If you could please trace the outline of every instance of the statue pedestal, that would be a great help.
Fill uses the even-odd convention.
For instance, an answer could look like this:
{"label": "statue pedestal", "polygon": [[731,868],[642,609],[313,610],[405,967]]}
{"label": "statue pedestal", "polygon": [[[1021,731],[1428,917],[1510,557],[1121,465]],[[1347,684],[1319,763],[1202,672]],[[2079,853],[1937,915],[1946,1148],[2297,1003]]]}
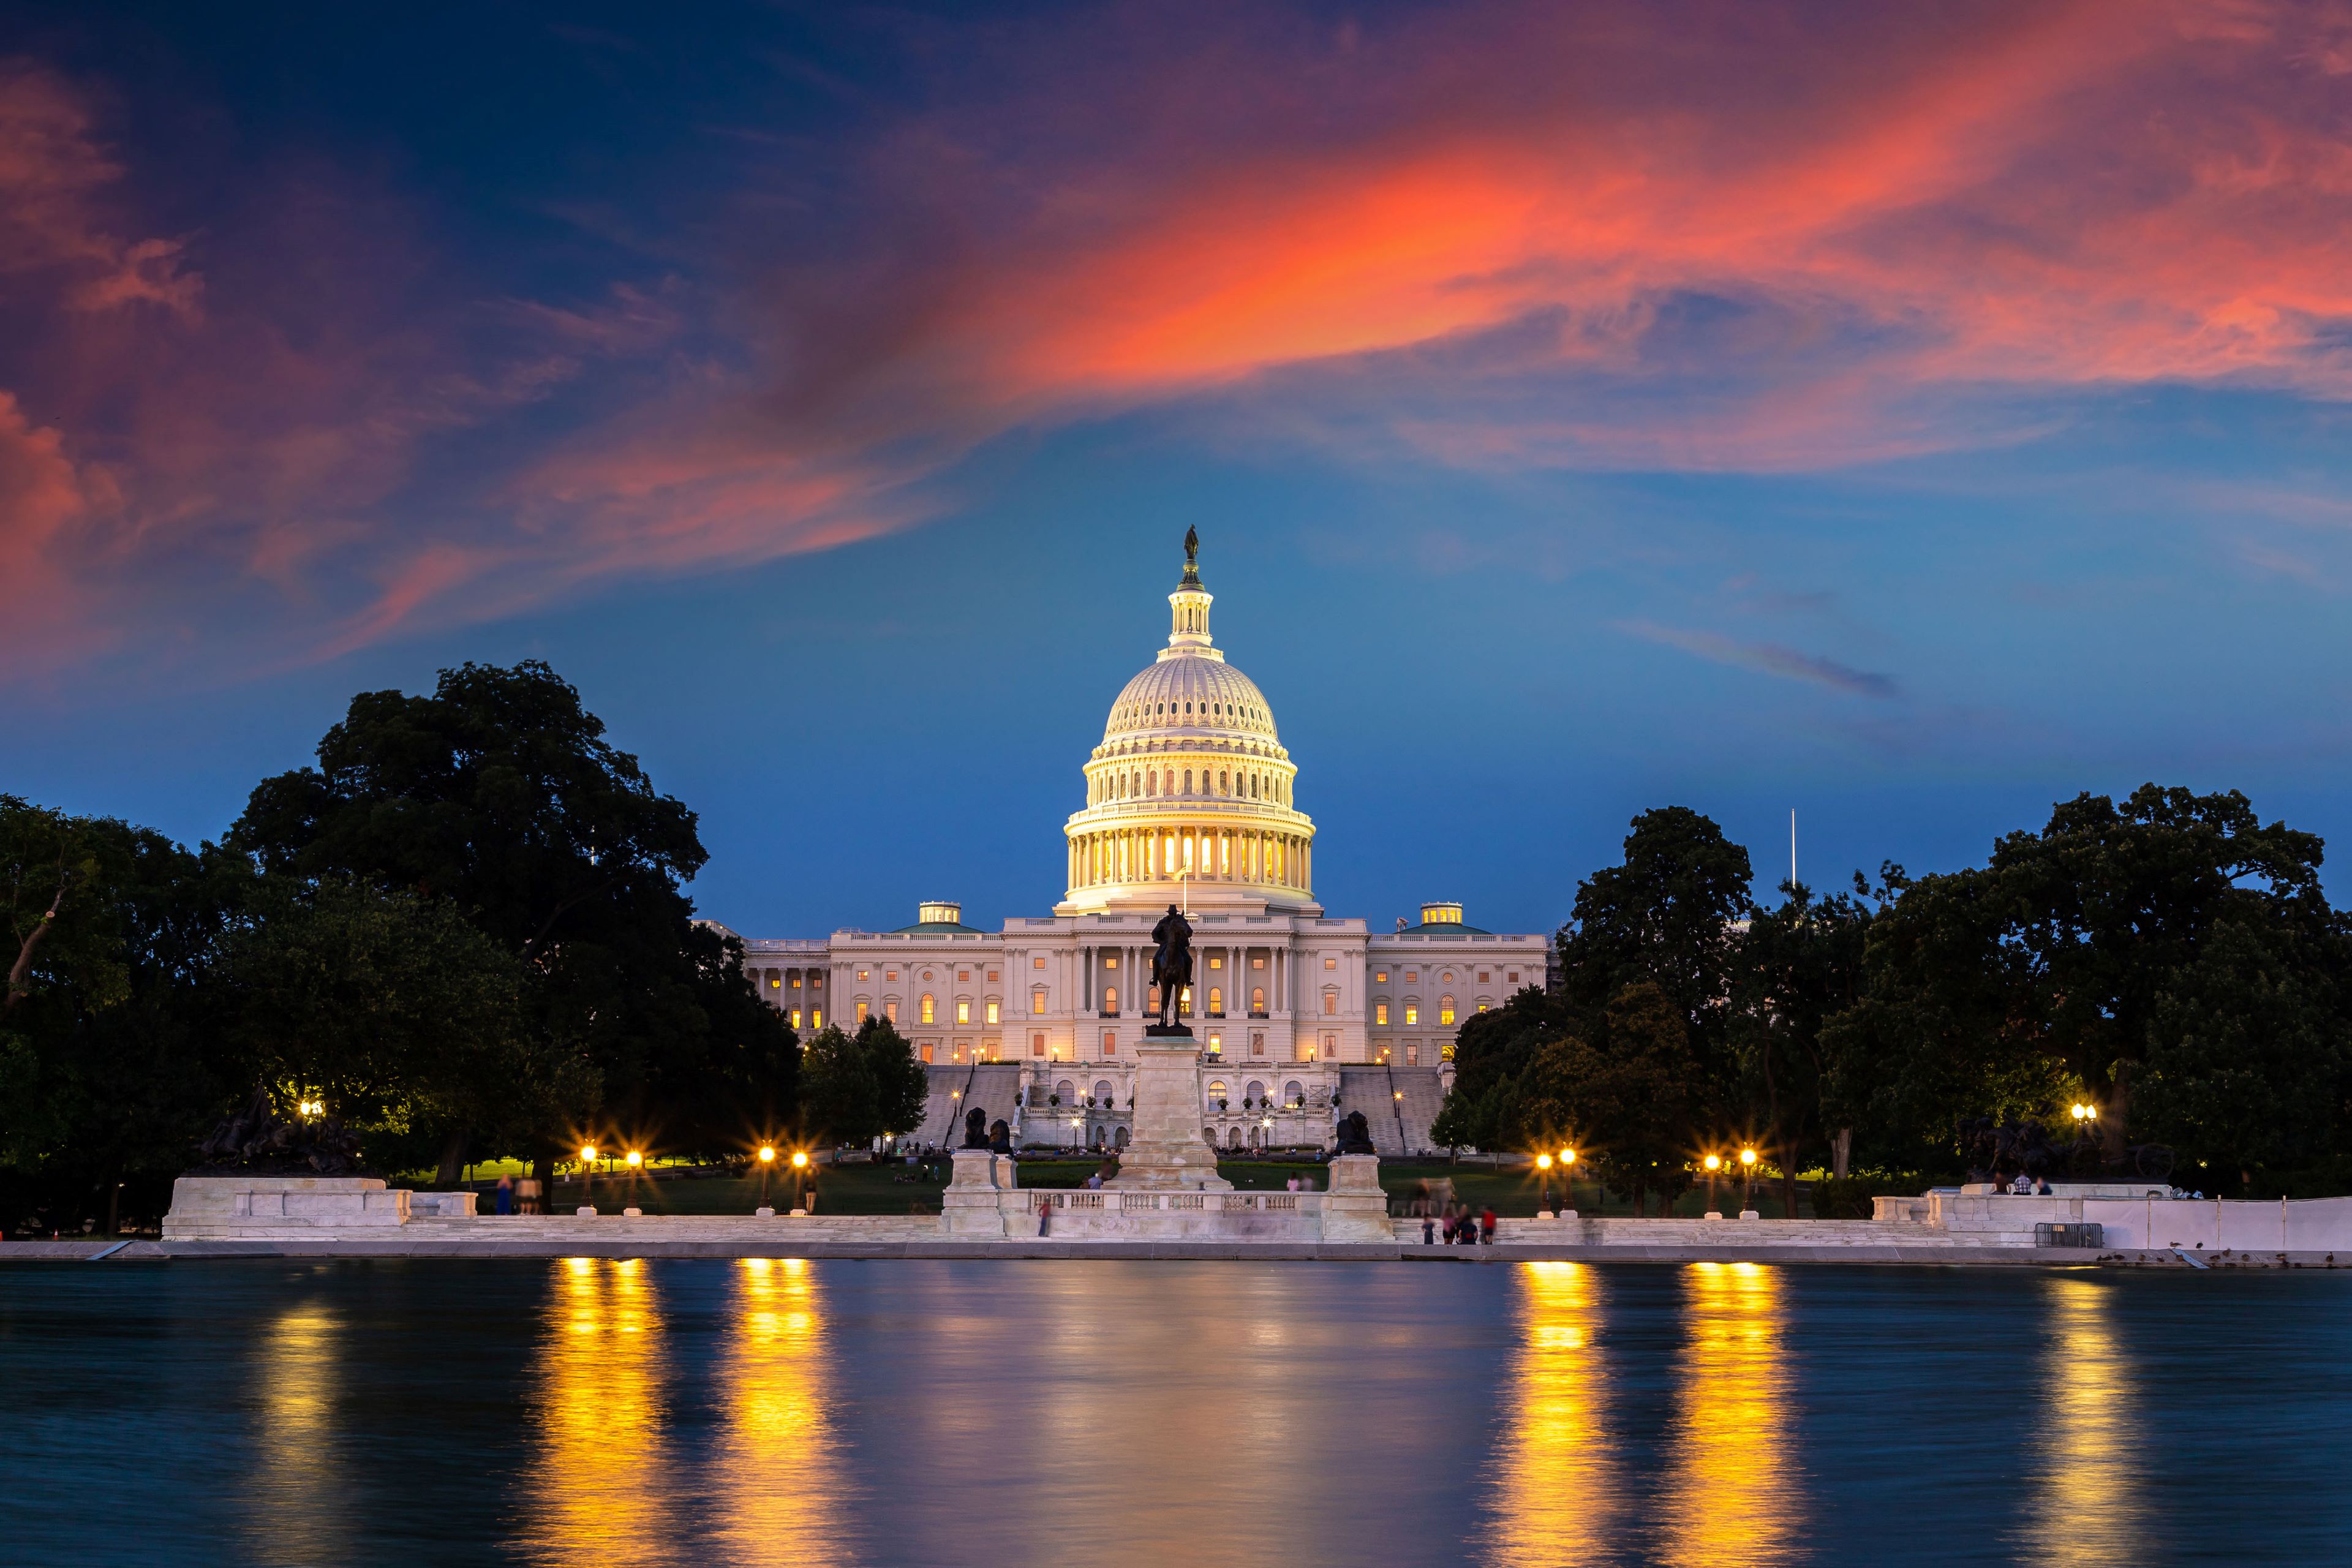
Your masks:
{"label": "statue pedestal", "polygon": [[[1000,1186],[1000,1156],[986,1149],[960,1149],[952,1152],[953,1175],[942,1196],[942,1228],[949,1236],[1002,1237],[1007,1234],[1000,1194],[1011,1182]],[[1009,1173],[1012,1162],[1003,1159],[1004,1171]]]}
{"label": "statue pedestal", "polygon": [[1377,1156],[1348,1153],[1333,1157],[1329,1163],[1330,1188],[1323,1202],[1322,1240],[1330,1241],[1377,1241],[1391,1239],[1393,1234],[1388,1213],[1388,1199],[1379,1182]]}
{"label": "statue pedestal", "polygon": [[1203,1134],[1198,1048],[1190,1030],[1179,1026],[1172,1030],[1149,1029],[1138,1052],[1130,1142],[1119,1154],[1119,1173],[1108,1184],[1113,1189],[1231,1191],[1233,1184],[1217,1174],[1217,1154]]}

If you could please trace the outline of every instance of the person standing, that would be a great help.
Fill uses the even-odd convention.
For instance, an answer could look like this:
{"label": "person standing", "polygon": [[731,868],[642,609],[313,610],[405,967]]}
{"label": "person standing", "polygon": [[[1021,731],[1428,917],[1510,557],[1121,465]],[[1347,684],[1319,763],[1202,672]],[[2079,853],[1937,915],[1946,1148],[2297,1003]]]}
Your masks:
{"label": "person standing", "polygon": [[497,1184],[494,1194],[494,1214],[501,1215],[515,1214],[515,1187],[511,1177],[502,1173]]}
{"label": "person standing", "polygon": [[1495,1241],[1497,1221],[1496,1214],[1489,1205],[1484,1209],[1479,1219],[1480,1240],[1486,1245],[1492,1245]]}
{"label": "person standing", "polygon": [[537,1215],[542,1212],[543,1188],[536,1175],[525,1174],[516,1186],[519,1212],[524,1215]]}
{"label": "person standing", "polygon": [[1050,1195],[1041,1197],[1038,1207],[1039,1227],[1037,1235],[1042,1238],[1048,1236],[1050,1217],[1053,1205]]}
{"label": "person standing", "polygon": [[1422,1221],[1422,1244],[1425,1246],[1433,1245],[1435,1240],[1436,1219],[1427,1211],[1425,1204]]}

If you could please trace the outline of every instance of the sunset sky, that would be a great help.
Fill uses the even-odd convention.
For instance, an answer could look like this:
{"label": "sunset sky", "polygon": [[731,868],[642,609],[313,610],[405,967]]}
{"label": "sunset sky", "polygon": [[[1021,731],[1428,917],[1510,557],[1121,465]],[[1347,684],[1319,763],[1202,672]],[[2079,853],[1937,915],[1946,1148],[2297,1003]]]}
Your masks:
{"label": "sunset sky", "polygon": [[1785,873],[1791,808],[1806,880],[1966,864],[2064,795],[2158,782],[2246,790],[2263,814],[2344,840],[2352,824],[2352,5],[2263,4],[1291,5],[51,6],[14,3],[0,38],[0,790],[202,839],[222,832],[259,775],[300,764],[356,689],[427,689],[443,665],[545,658],[704,826],[703,911],[752,935],[903,923],[919,898],[961,897],[978,923],[1044,911],[1060,893],[1060,831],[1112,697],[1161,642],[1185,527],[1198,526],[1220,647],[1266,691],[1318,828],[1318,895],[1379,928],[1441,896],[1493,929],[1549,930],[1644,806],[1692,805],[1752,848],[1762,894]]}

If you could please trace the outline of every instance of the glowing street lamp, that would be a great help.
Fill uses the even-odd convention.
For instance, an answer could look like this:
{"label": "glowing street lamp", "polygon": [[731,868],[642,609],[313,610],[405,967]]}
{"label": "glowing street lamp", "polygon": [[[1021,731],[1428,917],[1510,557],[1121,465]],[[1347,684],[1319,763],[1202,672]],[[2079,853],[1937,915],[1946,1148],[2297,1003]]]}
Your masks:
{"label": "glowing street lamp", "polygon": [[1548,1216],[1552,1208],[1549,1186],[1549,1174],[1554,1163],[1551,1155],[1548,1152],[1537,1155],[1536,1163],[1540,1173],[1541,1188],[1540,1211]]}
{"label": "glowing street lamp", "polygon": [[1707,1210],[1712,1214],[1718,1213],[1716,1190],[1717,1178],[1722,1167],[1723,1162],[1719,1154],[1711,1152],[1705,1156],[1702,1163],[1706,1174],[1708,1185]]}
{"label": "glowing street lamp", "polygon": [[809,1165],[809,1157],[804,1150],[794,1150],[791,1156],[791,1163],[794,1174],[794,1185],[795,1196],[793,1207],[803,1209],[806,1207],[805,1200],[806,1176]]}
{"label": "glowing street lamp", "polygon": [[583,1182],[583,1206],[593,1208],[593,1163],[597,1157],[597,1148],[592,1143],[583,1145],[579,1152]]}
{"label": "glowing street lamp", "polygon": [[1759,1157],[1757,1152],[1751,1147],[1743,1147],[1739,1154],[1743,1173],[1743,1211],[1752,1210],[1752,1189],[1754,1174]]}
{"label": "glowing street lamp", "polygon": [[768,1197],[769,1176],[776,1157],[776,1152],[772,1145],[763,1143],[757,1151],[761,1174],[761,1208],[769,1207]]}
{"label": "glowing street lamp", "polygon": [[1573,1168],[1579,1156],[1571,1147],[1563,1147],[1559,1152],[1559,1163],[1562,1174],[1565,1206],[1572,1211],[1576,1207],[1573,1189]]}

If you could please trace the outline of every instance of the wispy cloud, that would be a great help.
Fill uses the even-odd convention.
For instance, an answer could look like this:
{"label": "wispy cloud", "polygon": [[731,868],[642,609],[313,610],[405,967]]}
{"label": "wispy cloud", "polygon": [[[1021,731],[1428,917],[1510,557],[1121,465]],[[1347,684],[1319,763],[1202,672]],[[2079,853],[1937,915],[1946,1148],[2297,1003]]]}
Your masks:
{"label": "wispy cloud", "polygon": [[1901,690],[1888,675],[1857,669],[1821,656],[1810,655],[1773,643],[1744,643],[1713,631],[1667,626],[1643,619],[1622,619],[1612,623],[1614,628],[1642,639],[1679,649],[1712,662],[1752,669],[1859,696],[1885,700],[1898,699]]}

